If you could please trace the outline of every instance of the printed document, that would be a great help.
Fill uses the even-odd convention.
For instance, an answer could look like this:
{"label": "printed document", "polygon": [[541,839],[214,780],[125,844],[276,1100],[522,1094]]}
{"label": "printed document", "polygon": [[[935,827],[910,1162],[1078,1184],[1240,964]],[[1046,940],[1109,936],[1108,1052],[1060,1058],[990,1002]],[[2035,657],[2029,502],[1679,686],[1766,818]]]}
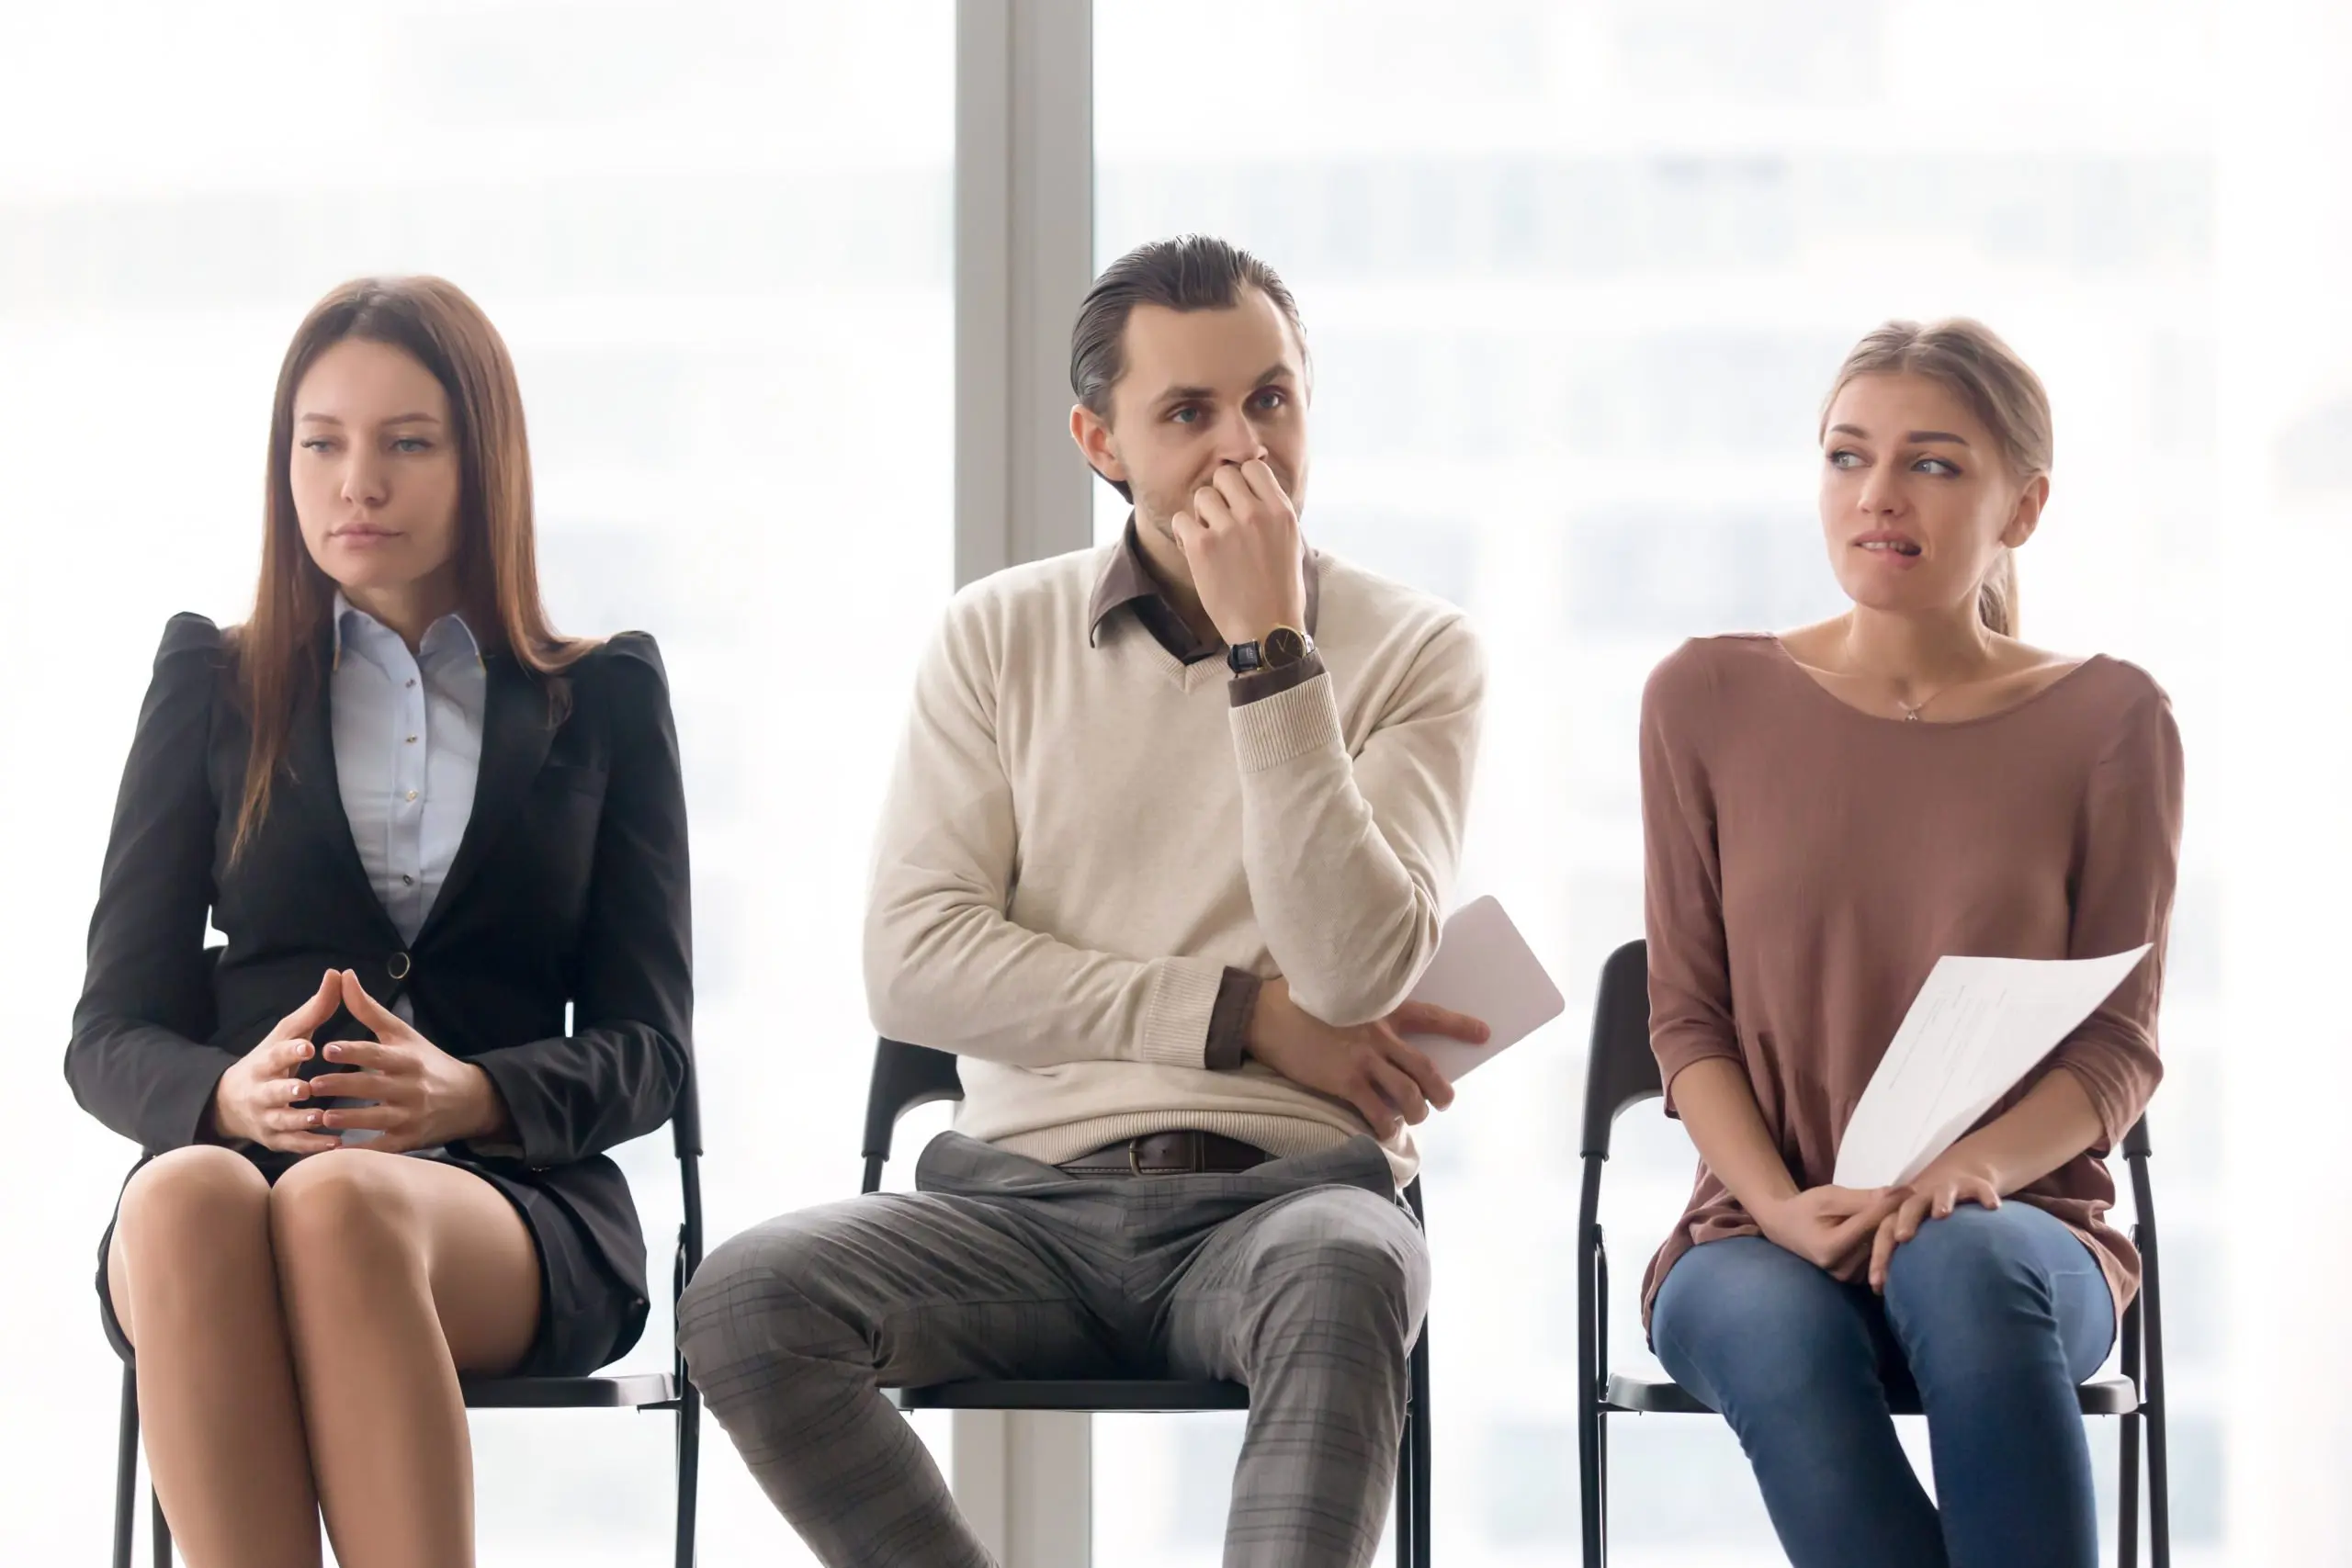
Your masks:
{"label": "printed document", "polygon": [[1841,1140],[1833,1180],[1839,1186],[1866,1189],[1907,1183],[1967,1132],[2108,998],[2151,951],[2146,945],[2105,958],[2064,961],[1950,956],[1940,958],[1911,1007],[1854,1111]]}

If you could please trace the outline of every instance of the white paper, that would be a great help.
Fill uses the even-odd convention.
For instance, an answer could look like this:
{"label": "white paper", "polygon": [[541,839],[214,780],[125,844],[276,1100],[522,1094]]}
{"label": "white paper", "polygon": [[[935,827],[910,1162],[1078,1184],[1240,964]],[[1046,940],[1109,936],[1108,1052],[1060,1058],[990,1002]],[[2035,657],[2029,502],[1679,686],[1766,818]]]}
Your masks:
{"label": "white paper", "polygon": [[1961,1137],[2107,998],[2151,950],[2146,945],[2108,957],[2069,961],[1948,956],[1940,958],[1909,1010],[1853,1113],[1840,1144],[1834,1179],[1837,1185],[1867,1190],[1908,1182]]}
{"label": "white paper", "polygon": [[1456,911],[1443,925],[1440,948],[1411,994],[1411,999],[1476,1017],[1489,1025],[1490,1037],[1485,1044],[1473,1044],[1440,1036],[1409,1034],[1403,1037],[1426,1054],[1442,1075],[1452,1083],[1563,1013],[1565,999],[1497,899],[1489,896],[1476,900]]}

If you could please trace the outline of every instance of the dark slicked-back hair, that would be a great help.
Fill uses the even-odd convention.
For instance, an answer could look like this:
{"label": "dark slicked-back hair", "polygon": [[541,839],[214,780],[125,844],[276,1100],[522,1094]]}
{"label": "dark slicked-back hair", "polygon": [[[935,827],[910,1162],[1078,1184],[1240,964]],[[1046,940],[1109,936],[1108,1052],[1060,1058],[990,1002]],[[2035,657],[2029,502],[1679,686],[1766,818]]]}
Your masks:
{"label": "dark slicked-back hair", "polygon": [[[1251,254],[1215,236],[1185,235],[1140,244],[1114,262],[1098,276],[1080,306],[1072,331],[1069,381],[1076,400],[1108,423],[1112,390],[1125,372],[1123,333],[1137,305],[1153,305],[1181,312],[1231,309],[1238,303],[1244,288],[1263,292],[1288,322],[1305,356],[1305,333],[1295,299],[1274,269]],[[1125,499],[1133,502],[1131,486],[1105,479]]]}

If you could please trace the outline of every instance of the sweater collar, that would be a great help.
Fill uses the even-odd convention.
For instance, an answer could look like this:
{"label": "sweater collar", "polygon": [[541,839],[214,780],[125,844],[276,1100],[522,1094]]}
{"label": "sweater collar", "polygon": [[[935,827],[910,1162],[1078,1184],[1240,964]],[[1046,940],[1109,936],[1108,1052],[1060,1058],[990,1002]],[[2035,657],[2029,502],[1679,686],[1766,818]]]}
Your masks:
{"label": "sweater collar", "polygon": [[[1091,646],[1098,645],[1102,624],[1120,609],[1132,606],[1137,617],[1170,655],[1188,665],[1222,652],[1222,643],[1203,642],[1178,614],[1140,547],[1136,518],[1131,512],[1119,547],[1110,552],[1096,582],[1088,613]],[[1304,548],[1302,573],[1306,602],[1306,632],[1316,635],[1319,604],[1320,553],[1310,546]]]}

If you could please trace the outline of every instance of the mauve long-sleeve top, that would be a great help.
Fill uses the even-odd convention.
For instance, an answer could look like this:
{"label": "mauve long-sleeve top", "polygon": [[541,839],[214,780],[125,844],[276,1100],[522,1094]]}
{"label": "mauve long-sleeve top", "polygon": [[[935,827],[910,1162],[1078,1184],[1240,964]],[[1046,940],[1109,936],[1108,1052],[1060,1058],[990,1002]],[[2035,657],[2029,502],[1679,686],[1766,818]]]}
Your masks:
{"label": "mauve long-sleeve top", "polygon": [[[1868,715],[1828,692],[1770,636],[1694,639],[1660,664],[1645,690],[1641,742],[1652,1042],[1674,1114],[1673,1080],[1685,1066],[1713,1056],[1740,1064],[1783,1161],[1802,1190],[1830,1183],[1845,1125],[1920,987],[1942,954],[2058,959],[2104,956],[2152,942],[2155,951],[1986,1118],[1991,1122],[2061,1066],[2081,1081],[2102,1124],[2098,1143],[2012,1196],[2058,1216],[2098,1257],[2120,1313],[2137,1287],[2140,1259],[2129,1240],[2103,1220],[2115,1191],[2102,1156],[2133,1126],[2160,1078],[2156,1022],[2181,825],[2183,756],[2166,694],[2141,669],[2096,655],[2010,708],[1964,722],[1908,722]],[[1644,1317],[1668,1269],[1690,1247],[1759,1229],[1702,1160],[1687,1211],[1651,1263],[1643,1290]]]}

